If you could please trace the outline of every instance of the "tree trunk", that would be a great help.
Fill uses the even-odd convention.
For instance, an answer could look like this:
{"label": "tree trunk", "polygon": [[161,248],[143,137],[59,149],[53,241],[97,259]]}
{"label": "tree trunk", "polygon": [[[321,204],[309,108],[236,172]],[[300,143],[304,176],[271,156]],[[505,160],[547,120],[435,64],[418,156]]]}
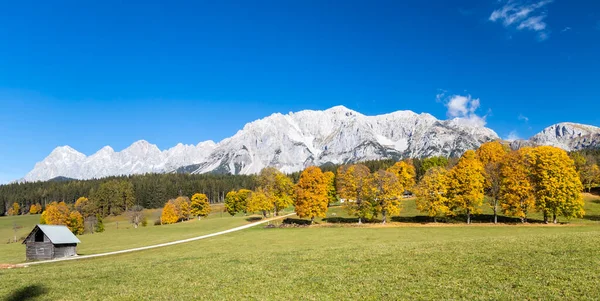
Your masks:
{"label": "tree trunk", "polygon": [[437,223],[437,218],[435,215],[433,218],[433,222],[436,223]]}
{"label": "tree trunk", "polygon": [[497,210],[497,205],[494,205],[493,209],[494,213],[494,224],[497,224],[498,223]]}
{"label": "tree trunk", "polygon": [[520,219],[522,223],[525,223],[525,219],[526,218],[522,217]]}
{"label": "tree trunk", "polygon": [[470,224],[471,222],[471,213],[469,209],[467,211],[467,224]]}
{"label": "tree trunk", "polygon": [[263,217],[266,218],[267,216],[266,212],[267,211],[263,210]]}
{"label": "tree trunk", "polygon": [[545,224],[548,224],[548,217],[547,212],[544,212],[543,215],[543,219]]}
{"label": "tree trunk", "polygon": [[553,213],[553,223],[556,224],[557,224],[557,217],[556,213]]}
{"label": "tree trunk", "polygon": [[314,222],[315,217],[313,217],[315,216],[311,217],[311,226]]}
{"label": "tree trunk", "polygon": [[386,210],[383,210],[382,213],[382,224],[386,224],[387,218],[387,214]]}
{"label": "tree trunk", "polygon": [[358,224],[362,224],[362,221],[360,216],[358,219]]}

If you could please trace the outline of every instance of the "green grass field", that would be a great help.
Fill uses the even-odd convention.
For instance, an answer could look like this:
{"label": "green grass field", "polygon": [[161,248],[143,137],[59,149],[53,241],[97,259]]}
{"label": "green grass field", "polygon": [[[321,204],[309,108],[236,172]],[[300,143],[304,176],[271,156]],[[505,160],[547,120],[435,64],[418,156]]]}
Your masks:
{"label": "green grass field", "polygon": [[[0,292],[0,299],[15,300],[31,296],[44,300],[66,300],[95,299],[100,300],[185,299],[236,300],[242,299],[297,300],[369,299],[374,300],[417,299],[488,299],[500,300],[513,299],[546,300],[551,299],[592,300],[600,298],[600,275],[597,271],[600,264],[600,224],[596,221],[600,211],[600,202],[597,197],[586,196],[587,219],[574,220],[567,225],[499,225],[429,224],[401,223],[399,227],[322,227],[266,229],[262,226],[209,239],[170,247],[100,258],[0,270]],[[112,229],[107,225],[106,237],[99,234],[81,236],[80,253],[94,253],[114,248],[123,249],[141,242],[147,237],[154,243],[207,233],[246,223],[243,217],[227,217],[214,214],[209,219],[168,226],[151,226],[139,229]],[[403,217],[415,217],[414,202],[406,201]],[[5,256],[5,246],[0,246],[0,258],[16,258],[23,255],[24,247],[19,245],[16,256]],[[340,208],[333,208],[336,217],[345,217]],[[0,218],[2,236],[8,222]]]}

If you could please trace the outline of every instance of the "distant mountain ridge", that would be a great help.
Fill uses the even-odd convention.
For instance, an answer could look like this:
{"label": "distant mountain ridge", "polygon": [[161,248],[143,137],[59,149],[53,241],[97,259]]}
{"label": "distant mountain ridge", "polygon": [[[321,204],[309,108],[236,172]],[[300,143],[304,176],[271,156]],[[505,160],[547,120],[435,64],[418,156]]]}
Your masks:
{"label": "distant mountain ridge", "polygon": [[[284,172],[298,171],[310,165],[337,164],[388,158],[397,159],[410,157],[445,156],[458,156],[468,149],[474,149],[484,142],[500,139],[492,129],[471,124],[464,119],[439,120],[427,113],[418,114],[411,111],[400,111],[374,116],[367,116],[340,105],[323,111],[308,110],[286,114],[275,113],[267,117],[247,124],[233,136],[218,143],[207,141],[194,145],[179,144],[163,152],[155,145],[141,139],[118,153],[108,145],[89,157],[67,146],[58,147],[22,179],[26,181],[44,181],[59,177],[85,179],[134,174],[175,172],[198,173],[213,172],[239,174],[253,174],[268,166],[276,167]],[[598,145],[600,128],[569,123],[551,126],[527,141],[521,140],[512,142],[513,147],[535,144],[549,144],[569,149]]]}

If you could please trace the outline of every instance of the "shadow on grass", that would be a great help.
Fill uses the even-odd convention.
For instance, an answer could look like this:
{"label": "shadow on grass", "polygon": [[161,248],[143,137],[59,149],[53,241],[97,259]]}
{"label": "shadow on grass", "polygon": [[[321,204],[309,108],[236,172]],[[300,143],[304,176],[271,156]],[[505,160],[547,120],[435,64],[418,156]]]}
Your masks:
{"label": "shadow on grass", "polygon": [[294,218],[287,218],[282,221],[283,224],[290,225],[294,224],[297,225],[311,225],[311,221],[309,220]]}
{"label": "shadow on grass", "polygon": [[[434,223],[434,218],[427,216],[404,216],[402,217],[392,217],[392,222],[415,223]],[[436,220],[437,223],[466,223],[466,215],[458,215],[454,217],[438,217]],[[471,215],[471,223],[493,223],[494,216],[490,214],[479,214],[477,215]],[[503,216],[498,216],[498,223],[513,224],[520,224],[521,222],[520,218]],[[526,221],[529,223],[542,223],[543,221],[531,218]]]}
{"label": "shadow on grass", "polygon": [[29,300],[36,298],[44,294],[48,294],[48,289],[43,286],[38,284],[30,285],[21,288],[11,294],[4,299],[6,301]]}
{"label": "shadow on grass", "polygon": [[254,217],[250,217],[246,218],[246,221],[251,222],[255,222],[259,221],[263,219],[262,217],[252,216]]}
{"label": "shadow on grass", "polygon": [[[592,221],[600,221],[600,215],[584,215],[583,218],[584,219]],[[595,201],[593,202],[598,202],[596,201]]]}
{"label": "shadow on grass", "polygon": [[323,221],[328,223],[347,224],[354,223],[358,223],[358,218],[354,217],[329,217],[327,218],[323,218]]}

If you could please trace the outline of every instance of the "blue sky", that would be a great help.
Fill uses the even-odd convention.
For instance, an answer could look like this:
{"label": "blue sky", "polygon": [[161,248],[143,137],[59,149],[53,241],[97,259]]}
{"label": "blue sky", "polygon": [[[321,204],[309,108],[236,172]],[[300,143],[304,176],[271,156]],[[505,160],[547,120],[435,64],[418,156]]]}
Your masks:
{"label": "blue sky", "polygon": [[145,139],[164,149],[179,143],[195,143],[209,139],[217,141],[232,135],[246,123],[273,113],[326,108],[341,104],[365,114],[377,114],[400,110],[430,113],[442,119],[458,115],[484,123],[503,137],[528,137],[551,124],[567,120],[600,126],[600,59],[600,2],[575,0],[508,1],[486,0],[460,1],[320,1],[166,1],[162,2],[106,1],[1,1],[0,9],[0,183],[20,178],[57,146],[69,145],[88,155],[108,144],[120,151],[136,140]]}

